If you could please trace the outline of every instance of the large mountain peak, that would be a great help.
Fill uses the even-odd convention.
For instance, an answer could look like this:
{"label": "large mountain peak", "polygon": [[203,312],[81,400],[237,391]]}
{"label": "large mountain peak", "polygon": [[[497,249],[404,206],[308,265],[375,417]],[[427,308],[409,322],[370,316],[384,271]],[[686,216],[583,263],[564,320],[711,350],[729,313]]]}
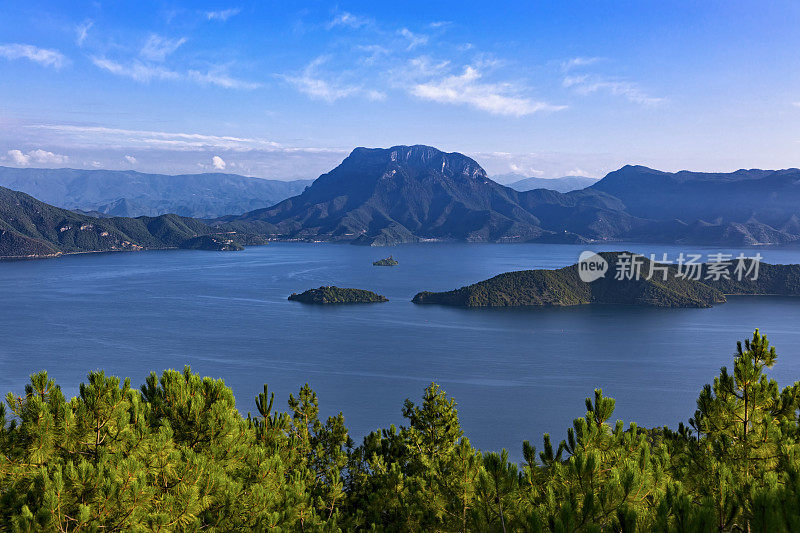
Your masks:
{"label": "large mountain peak", "polygon": [[480,179],[486,179],[487,175],[484,169],[474,160],[460,153],[446,153],[434,147],[423,145],[399,145],[388,148],[370,148],[358,147],[343,161],[340,167],[361,166],[375,164],[384,164],[388,169],[403,168],[415,173],[433,171],[453,176],[462,176]]}

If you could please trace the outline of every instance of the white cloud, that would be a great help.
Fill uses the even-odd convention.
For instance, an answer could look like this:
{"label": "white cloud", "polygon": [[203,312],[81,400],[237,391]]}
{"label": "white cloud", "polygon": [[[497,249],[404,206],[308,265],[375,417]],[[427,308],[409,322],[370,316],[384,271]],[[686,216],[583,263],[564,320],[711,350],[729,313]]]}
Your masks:
{"label": "white cloud", "polygon": [[592,65],[602,61],[602,57],[575,57],[563,62],[562,64],[562,68],[565,72],[575,68]]}
{"label": "white cloud", "polygon": [[442,103],[467,105],[493,114],[519,117],[531,114],[538,111],[556,111],[565,107],[534,101],[524,96],[520,96],[510,83],[486,83],[481,81],[481,74],[475,67],[466,66],[461,75],[451,75],[439,80],[432,80],[422,83],[413,84],[410,88],[411,94],[422,99]]}
{"label": "white cloud", "polygon": [[357,50],[369,54],[360,61],[365,65],[372,65],[378,62],[382,58],[387,56],[391,53],[389,49],[381,45],[374,44],[372,45],[359,45],[354,48]]}
{"label": "white cloud", "polygon": [[23,59],[27,59],[45,66],[51,66],[56,68],[60,68],[68,62],[67,58],[60,52],[56,50],[40,48],[29,44],[12,43],[10,44],[4,44],[0,45],[0,56],[10,60]]}
{"label": "white cloud", "polygon": [[215,170],[221,170],[219,171],[225,170],[226,167],[226,163],[221,157],[217,156],[213,156],[212,159],[212,165]]}
{"label": "white cloud", "polygon": [[136,60],[126,65],[117,62],[103,57],[92,56],[90,59],[96,66],[118,76],[127,77],[137,81],[146,83],[152,80],[177,80],[181,76],[176,72],[160,66],[146,64]]}
{"label": "white cloud", "polygon": [[102,163],[98,161],[92,161],[88,163],[88,166],[92,166],[94,168],[102,168]]}
{"label": "white cloud", "polygon": [[163,62],[167,56],[173,53],[188,40],[186,38],[174,39],[166,38],[155,34],[151,34],[140,51],[140,55],[145,58],[152,61]]}
{"label": "white cloud", "polygon": [[792,105],[796,107],[800,108],[800,101],[796,102],[793,102]]}
{"label": "white cloud", "polygon": [[366,98],[372,101],[382,101],[386,100],[387,96],[384,92],[376,90],[364,90],[364,94]]}
{"label": "white cloud", "polygon": [[428,42],[429,36],[422,34],[418,34],[411,32],[408,28],[403,28],[397,32],[397,33],[408,40],[408,45],[407,50],[411,50]]}
{"label": "white cloud", "polygon": [[20,166],[26,166],[32,163],[43,164],[64,164],[69,160],[68,156],[58,154],[40,149],[28,151],[26,154],[19,150],[13,149],[15,150],[9,150],[7,153],[13,163]]}
{"label": "white cloud", "polygon": [[351,28],[355,29],[369,25],[371,23],[370,19],[347,12],[343,12],[338,14],[328,23],[327,27],[329,30],[338,26]]}
{"label": "white cloud", "polygon": [[30,157],[24,154],[19,150],[14,149],[7,152],[9,157],[11,158],[12,163],[17,165],[24,166],[28,165],[30,161]]}
{"label": "white cloud", "polygon": [[586,95],[601,92],[615,96],[621,96],[632,102],[639,104],[648,106],[657,105],[664,102],[666,98],[650,96],[646,93],[637,85],[631,82],[606,79],[598,76],[584,75],[566,76],[562,83],[564,87],[571,88],[581,95]]}
{"label": "white cloud", "polygon": [[519,165],[515,163],[510,163],[509,168],[512,172],[526,175],[532,177],[540,177],[544,175],[544,171],[536,169],[530,166]]}
{"label": "white cloud", "polygon": [[440,75],[448,70],[450,62],[445,60],[441,61],[436,61],[428,56],[424,55],[412,59],[408,61],[407,67],[396,74],[402,79],[408,79],[417,80],[423,78],[428,78]]}
{"label": "white cloud", "polygon": [[213,70],[205,73],[191,69],[188,73],[189,79],[205,85],[215,85],[223,88],[232,89],[241,89],[250,90],[258,88],[262,85],[255,82],[250,82],[233,78],[226,73],[219,70]]}
{"label": "white cloud", "polygon": [[213,68],[206,72],[191,70],[185,73],[180,73],[160,65],[143,62],[135,59],[129,63],[125,64],[103,57],[92,56],[91,60],[98,67],[118,76],[129,78],[142,83],[147,83],[153,80],[168,80],[172,81],[187,80],[203,85],[213,85],[228,89],[236,89],[251,90],[262,86],[259,83],[237,79],[229,75],[220,67]]}
{"label": "white cloud", "polygon": [[129,155],[125,155],[124,158],[126,162],[132,165],[135,165],[137,162],[137,160],[135,156]]}
{"label": "white cloud", "polygon": [[238,152],[256,151],[290,153],[342,153],[337,149],[307,147],[295,148],[264,139],[177,132],[169,132],[146,130],[134,130],[96,126],[88,126],[57,124],[33,125],[27,127],[51,134],[50,142],[61,144],[68,141],[70,146],[80,147],[84,149],[153,149],[177,151],[214,150],[228,150]]}
{"label": "white cloud", "polygon": [[205,13],[208,20],[218,20],[224,22],[241,12],[241,8],[230,8],[225,10],[215,11],[210,11]]}
{"label": "white cloud", "polygon": [[292,85],[299,91],[314,99],[322,100],[329,103],[359,93],[361,89],[360,87],[341,83],[336,80],[327,80],[323,78],[319,71],[319,67],[329,59],[325,56],[320,56],[307,65],[297,76],[280,76]]}
{"label": "white cloud", "polygon": [[76,43],[79,47],[83,46],[84,42],[88,36],[88,32],[94,24],[93,20],[87,19],[76,27]]}

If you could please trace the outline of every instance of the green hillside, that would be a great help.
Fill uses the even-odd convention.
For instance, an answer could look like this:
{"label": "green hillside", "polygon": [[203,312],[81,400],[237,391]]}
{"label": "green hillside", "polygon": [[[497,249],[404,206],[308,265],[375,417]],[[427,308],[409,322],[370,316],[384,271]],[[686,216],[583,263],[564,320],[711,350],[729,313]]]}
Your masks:
{"label": "green hillside", "polygon": [[71,253],[177,248],[188,239],[211,232],[207,225],[197,220],[173,215],[131,218],[120,217],[106,218],[95,218],[52,206],[23,193],[0,187],[0,258],[43,257]]}

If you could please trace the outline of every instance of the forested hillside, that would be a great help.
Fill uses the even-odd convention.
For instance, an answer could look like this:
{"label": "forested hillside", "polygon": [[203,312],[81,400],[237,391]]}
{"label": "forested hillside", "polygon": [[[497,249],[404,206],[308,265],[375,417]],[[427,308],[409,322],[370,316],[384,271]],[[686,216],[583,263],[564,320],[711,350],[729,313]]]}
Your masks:
{"label": "forested hillside", "polygon": [[213,230],[199,220],[171,215],[132,218],[118,217],[99,219],[52,206],[23,193],[0,187],[0,258],[46,257],[69,253],[177,248],[191,238],[221,230]]}
{"label": "forested hillside", "polygon": [[[211,531],[665,531],[797,531],[800,527],[800,382],[782,389],[764,373],[777,362],[775,350],[759,332],[738,345],[731,370],[725,368],[700,392],[695,413],[676,429],[648,428],[613,420],[615,402],[597,389],[563,436],[544,436],[540,451],[528,442],[508,444],[522,447],[523,464],[511,464],[506,451],[481,452],[473,447],[459,425],[456,402],[434,383],[424,390],[421,404],[407,400],[402,409],[404,425],[375,431],[358,444],[349,437],[343,414],[321,420],[317,395],[307,385],[288,399],[288,411],[282,411],[265,385],[254,404],[237,405],[230,389],[220,380],[202,378],[188,369],[149,375],[140,391],[121,379],[92,371],[76,397],[68,400],[45,371],[32,376],[29,385],[9,393],[0,411],[0,523],[5,530],[40,531],[206,530]],[[543,404],[517,408],[548,409]]]}

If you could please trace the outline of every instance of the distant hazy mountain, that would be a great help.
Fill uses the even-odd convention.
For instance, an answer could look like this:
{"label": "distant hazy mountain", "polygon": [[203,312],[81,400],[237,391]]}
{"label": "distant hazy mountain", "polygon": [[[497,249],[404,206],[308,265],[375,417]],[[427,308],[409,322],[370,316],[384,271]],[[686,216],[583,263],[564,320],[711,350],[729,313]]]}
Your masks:
{"label": "distant hazy mountain", "polygon": [[535,189],[548,189],[564,193],[576,190],[580,190],[597,183],[599,179],[582,176],[572,175],[552,179],[532,177],[522,179],[509,183],[508,186],[518,191],[527,191]]}
{"label": "distant hazy mountain", "polygon": [[180,247],[189,239],[212,232],[210,227],[200,221],[171,214],[157,217],[124,218],[120,217],[98,219],[49,205],[26,194],[0,187],[0,258],[45,257],[67,253],[176,248]]}
{"label": "distant hazy mountain", "polygon": [[772,170],[740,170],[730,173],[706,173],[683,171],[675,173],[664,172],[641,166],[629,166],[610,173],[599,182],[592,186],[592,190],[601,191],[615,196],[624,202],[627,211],[634,215],[660,220],[679,219],[686,222],[701,220],[709,222],[734,222],[739,223],[760,222],[781,230],[787,224],[796,229],[797,217],[800,213],[800,169]]}
{"label": "distant hazy mountain", "polygon": [[416,145],[378,149],[356,148],[338,167],[320,177],[301,194],[273,206],[236,217],[223,217],[217,221],[242,230],[262,232],[281,239],[341,241],[378,245],[425,240],[457,240],[473,242],[579,242],[587,238],[609,238],[631,227],[630,216],[623,212],[619,201],[600,192],[563,194],[546,190],[519,192],[490,180],[484,170],[473,159],[458,153],[444,153],[432,147]]}
{"label": "distant hazy mountain", "polygon": [[131,171],[13,168],[0,166],[0,186],[27,193],[45,202],[59,207],[102,215],[135,217],[143,215],[152,216],[169,213],[198,218],[213,218],[230,214],[237,214],[272,205],[284,199],[300,193],[312,180],[283,181],[254,178],[230,174],[167,175],[147,174]]}

